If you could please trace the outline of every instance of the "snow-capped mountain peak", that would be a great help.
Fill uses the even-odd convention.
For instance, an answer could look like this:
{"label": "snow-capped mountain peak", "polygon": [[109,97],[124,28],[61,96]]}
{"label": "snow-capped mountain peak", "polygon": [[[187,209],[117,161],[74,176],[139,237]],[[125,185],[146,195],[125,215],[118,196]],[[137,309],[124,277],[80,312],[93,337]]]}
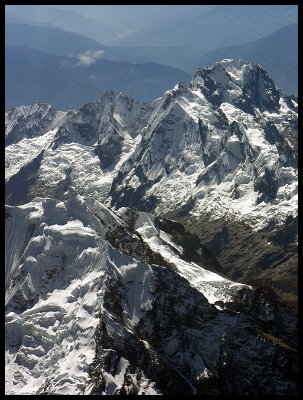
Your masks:
{"label": "snow-capped mountain peak", "polygon": [[199,68],[188,87],[181,82],[152,102],[141,102],[110,90],[96,100],[83,105],[78,111],[61,112],[41,103],[16,108],[6,112],[6,220],[7,394],[263,394],[287,394],[296,392],[295,317],[269,286],[286,291],[286,298],[291,301],[295,295],[295,254],[297,243],[297,104],[278,89],[260,66],[240,60],[225,59],[210,68]]}
{"label": "snow-capped mountain peak", "polygon": [[260,65],[252,63],[239,59],[225,59],[220,62],[215,63],[211,68],[198,68],[190,85],[192,90],[200,90],[207,98],[211,102],[218,105],[225,101],[231,103],[247,113],[254,114],[256,109],[262,111],[279,112],[280,108],[280,98],[286,99],[287,105],[290,109],[294,110],[294,105],[280,90],[275,87],[274,83],[265,70]]}

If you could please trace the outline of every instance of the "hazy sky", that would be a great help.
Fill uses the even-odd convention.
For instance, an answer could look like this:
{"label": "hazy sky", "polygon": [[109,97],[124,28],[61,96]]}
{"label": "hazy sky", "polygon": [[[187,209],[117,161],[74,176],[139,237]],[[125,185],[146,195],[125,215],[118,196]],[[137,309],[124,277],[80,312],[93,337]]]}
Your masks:
{"label": "hazy sky", "polygon": [[85,16],[96,19],[115,27],[119,27],[133,30],[145,28],[157,21],[166,21],[170,19],[175,22],[178,19],[182,20],[185,16],[189,18],[207,11],[215,7],[211,5],[192,5],[188,6],[180,5],[87,5],[55,5],[51,7],[77,12]]}
{"label": "hazy sky", "polygon": [[[139,26],[145,27],[146,22],[157,19],[162,20],[166,19],[170,16],[175,19],[179,17],[180,19],[193,17],[199,14],[201,14],[217,7],[219,8],[223,6],[213,5],[54,5],[49,7],[58,8],[77,12],[87,17],[94,18],[114,26],[126,25],[130,28],[129,23],[133,23]],[[297,5],[284,5],[285,9],[293,8],[297,8]],[[254,7],[262,10],[262,7],[268,7],[263,5],[254,5]],[[271,5],[272,7],[276,7],[275,5]]]}
{"label": "hazy sky", "polygon": [[[53,5],[47,6],[13,5],[5,7],[7,11],[26,21],[33,20],[38,23],[47,23],[51,26],[56,26],[67,31],[76,32],[105,44],[123,46],[180,46],[193,47],[204,51],[221,46],[245,43],[270,34],[280,27],[295,22],[297,18],[297,5],[170,5]],[[204,41],[208,41],[208,46],[203,45]],[[79,17],[82,15],[91,19]],[[222,40],[217,40],[219,36]]]}

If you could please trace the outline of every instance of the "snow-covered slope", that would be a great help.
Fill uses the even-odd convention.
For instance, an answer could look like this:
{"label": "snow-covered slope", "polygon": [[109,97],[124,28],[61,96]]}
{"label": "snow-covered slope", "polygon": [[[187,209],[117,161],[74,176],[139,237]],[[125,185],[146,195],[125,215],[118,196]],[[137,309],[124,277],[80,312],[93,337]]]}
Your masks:
{"label": "snow-covered slope", "polygon": [[241,60],[224,60],[212,67],[198,69],[189,87],[180,83],[153,102],[141,102],[111,91],[77,111],[60,112],[43,103],[13,109],[6,112],[6,335],[6,394],[292,394],[296,393],[296,318],[270,287],[252,287],[279,281],[276,288],[287,293],[288,301],[295,293],[294,278],[287,269],[287,263],[295,259],[297,248],[297,104],[279,90],[261,67]]}
{"label": "snow-covered slope", "polygon": [[[115,207],[130,206],[181,221],[189,229],[200,236],[203,241],[216,248],[216,254],[225,271],[235,279],[271,285],[278,276],[264,279],[264,271],[273,269],[283,262],[291,259],[297,250],[297,211],[298,207],[297,186],[297,104],[278,89],[260,66],[239,60],[224,60],[212,67],[198,69],[189,88],[179,83],[173,90],[169,91],[158,101],[140,142],[130,160],[125,162],[111,188],[111,205]],[[274,286],[285,292],[285,298],[295,300],[297,291],[297,274],[292,272],[283,278],[285,282]],[[227,234],[221,238],[217,237],[225,226]]]}
{"label": "snow-covered slope", "polygon": [[[297,103],[281,92],[260,66],[240,60],[224,60],[210,68],[199,68],[188,88],[182,82],[151,103],[142,103],[121,94],[109,91],[96,101],[86,104],[78,111],[64,114],[54,111],[52,107],[41,103],[9,110],[6,115],[8,145],[6,149],[6,200],[8,204],[17,205],[33,200],[37,196],[65,200],[78,194],[91,197],[116,208],[130,206],[180,221],[213,248],[227,274],[235,279],[255,280],[271,268],[292,259],[297,243]],[[245,272],[241,260],[246,241],[254,237],[245,261]],[[291,284],[286,291],[296,296],[296,277],[290,276]],[[222,237],[222,247],[217,245],[221,229],[228,229],[229,234]],[[288,230],[287,249],[283,232]],[[244,226],[246,232],[239,237],[238,233]],[[272,279],[263,281],[271,285]]]}
{"label": "snow-covered slope", "polygon": [[[193,216],[208,213],[212,219],[222,217],[242,220],[257,231],[273,222],[282,225],[289,215],[297,216],[297,154],[293,139],[297,124],[297,104],[280,91],[260,66],[239,60],[224,60],[212,67],[198,69],[188,89],[181,82],[154,102],[141,103],[120,94],[108,92],[95,102],[86,104],[77,112],[58,122],[51,111],[47,114],[47,106],[37,112],[37,104],[26,115],[27,127],[36,126],[41,114],[42,122],[47,118],[52,120],[52,130],[56,120],[58,131],[42,130],[38,142],[28,136],[17,143],[11,141],[6,151],[7,165],[7,179],[18,181],[18,172],[44,149],[28,199],[43,195],[51,196],[59,184],[70,180],[70,186],[79,194],[97,197],[105,202],[110,192],[111,204],[117,206],[140,206],[142,210],[153,210],[159,215],[184,212]],[[12,137],[18,116],[24,112],[24,106],[7,112],[8,138]],[[15,153],[26,154],[13,159]]]}
{"label": "snow-covered slope", "polygon": [[[9,204],[20,204],[20,187],[19,187],[17,198],[15,194],[16,188],[24,178],[24,165],[29,170],[32,177],[35,173],[35,178],[31,184],[23,190],[22,197],[24,202],[37,196],[68,197],[69,192],[92,196],[96,198],[105,199],[107,196],[114,178],[117,174],[121,165],[131,155],[141,137],[140,124],[145,122],[154,105],[146,103],[141,103],[119,93],[108,92],[95,102],[86,104],[77,112],[69,112],[67,117],[58,122],[55,130],[41,132],[40,136],[30,139],[26,138],[6,147],[6,159],[7,195]],[[10,131],[17,130],[23,132],[18,123],[18,117],[24,108],[22,107],[7,112],[10,122]],[[40,117],[34,104],[31,112],[33,123]],[[27,170],[25,175],[30,175]]]}
{"label": "snow-covered slope", "polygon": [[[198,245],[195,253],[186,248],[189,234],[181,230],[179,224],[166,220],[160,221],[151,215],[124,208],[115,213],[97,201],[87,200],[79,195],[64,202],[52,199],[39,199],[21,206],[7,207],[6,214],[7,249],[6,272],[7,281],[6,304],[6,394],[173,394],[180,390],[185,394],[221,392],[258,393],[270,386],[272,392],[279,394],[295,391],[295,384],[282,365],[287,361],[292,372],[295,360],[290,361],[293,343],[290,338],[296,321],[288,317],[283,306],[264,292],[261,300],[257,300],[259,307],[258,318],[279,323],[279,340],[274,338],[277,334],[272,328],[254,331],[258,325],[249,316],[245,299],[256,301],[256,296],[250,287],[232,282],[216,273],[206,269],[203,245]],[[235,362],[246,366],[246,371],[239,372],[238,382],[228,384],[228,376],[235,368]],[[262,368],[268,368],[273,385],[262,374]],[[244,310],[228,311],[231,304]],[[220,387],[216,388],[214,381],[222,378]],[[278,365],[272,363],[272,357],[279,357]],[[253,366],[255,371],[253,379],[249,371]],[[241,350],[234,352],[234,346],[240,346]],[[255,387],[254,378],[260,383]]]}
{"label": "snow-covered slope", "polygon": [[260,229],[268,225],[271,220],[282,224],[289,214],[295,216],[297,212],[297,172],[295,164],[296,154],[286,134],[296,124],[297,114],[293,101],[276,88],[264,70],[257,65],[246,63],[240,60],[225,60],[211,68],[198,69],[189,89],[180,84],[165,94],[154,111],[144,135],[131,160],[123,165],[120,176],[114,181],[112,192],[112,204],[122,205],[130,203],[135,206],[139,199],[158,214],[177,212],[184,206],[187,214],[196,215],[207,212],[213,220],[222,216],[242,220],[255,229]]}
{"label": "snow-covered slope", "polygon": [[51,105],[40,102],[36,102],[31,106],[22,106],[8,110],[5,114],[5,138],[6,146],[16,143],[26,138],[30,139],[31,138],[39,137],[49,130],[53,129],[64,121],[64,117],[69,116],[73,113],[69,112],[56,111]]}

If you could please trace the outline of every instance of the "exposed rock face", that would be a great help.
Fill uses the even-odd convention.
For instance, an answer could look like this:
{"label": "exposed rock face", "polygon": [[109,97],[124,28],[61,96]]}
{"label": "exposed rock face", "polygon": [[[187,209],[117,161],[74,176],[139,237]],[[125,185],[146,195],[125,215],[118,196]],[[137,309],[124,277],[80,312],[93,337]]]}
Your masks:
{"label": "exposed rock face", "polygon": [[[279,90],[261,67],[241,60],[224,60],[210,68],[199,68],[188,88],[182,82],[153,102],[140,102],[110,91],[76,111],[63,113],[41,103],[9,110],[6,116],[6,310],[7,394],[95,394],[297,394],[297,322],[291,308],[296,309],[297,283],[297,103]],[[280,302],[280,294],[287,304]]]}
{"label": "exposed rock face", "polygon": [[[270,335],[262,331],[245,316],[227,311],[220,312],[209,305],[206,299],[189,285],[173,271],[152,266],[155,277],[154,301],[152,310],[148,311],[135,328],[135,336],[119,326],[119,317],[116,313],[117,308],[108,303],[107,308],[111,317],[103,316],[95,338],[99,347],[99,355],[94,363],[92,374],[95,390],[99,393],[106,392],[106,381],[96,382],[95,371],[107,365],[112,375],[117,375],[121,370],[121,365],[126,365],[122,387],[116,388],[113,394],[123,394],[126,386],[129,394],[141,394],[141,375],[155,383],[161,394],[176,394],[181,392],[185,394],[274,394],[294,391],[296,373],[295,350],[285,345],[279,346]],[[263,304],[266,298],[265,294],[254,306],[268,308]],[[123,292],[123,288],[110,286],[110,293]],[[172,369],[171,365],[177,368],[179,375]],[[290,375],[283,376],[288,367]],[[270,377],[263,372],[270,371]],[[114,347],[115,351],[105,350]],[[115,295],[115,299],[124,297]],[[271,389],[274,381],[275,390]],[[119,338],[123,331],[123,339]],[[155,353],[159,356],[154,359]]]}

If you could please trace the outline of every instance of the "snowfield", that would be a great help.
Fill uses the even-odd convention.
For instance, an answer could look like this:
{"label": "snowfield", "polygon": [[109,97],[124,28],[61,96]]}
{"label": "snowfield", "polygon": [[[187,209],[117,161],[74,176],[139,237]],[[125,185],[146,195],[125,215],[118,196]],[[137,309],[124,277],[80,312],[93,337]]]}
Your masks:
{"label": "snowfield", "polygon": [[[122,316],[126,328],[135,328],[145,313],[153,308],[155,285],[154,273],[150,265],[141,263],[115,249],[106,241],[105,229],[124,224],[120,217],[125,210],[121,209],[116,215],[98,202],[89,207],[79,194],[76,198],[61,202],[50,199],[43,199],[21,206],[9,208],[10,217],[7,222],[7,248],[6,281],[8,285],[6,299],[7,313],[6,322],[6,394],[38,394],[44,392],[62,394],[88,394],[89,366],[93,361],[95,350],[94,333],[99,323],[99,316],[103,311],[104,293],[106,281],[110,278],[120,282],[125,289],[126,294]],[[135,230],[148,245],[152,252],[159,253],[177,267],[177,272],[212,303],[219,300],[230,301],[235,290],[249,286],[234,283],[193,263],[182,261],[182,248],[174,243],[169,235],[155,227],[152,214],[140,213],[135,223]],[[113,394],[113,387],[119,386],[120,372],[114,377],[107,375],[106,394]],[[157,391],[147,385],[148,392],[153,393]],[[121,369],[126,362],[121,360]],[[98,221],[100,217],[106,226]]]}

